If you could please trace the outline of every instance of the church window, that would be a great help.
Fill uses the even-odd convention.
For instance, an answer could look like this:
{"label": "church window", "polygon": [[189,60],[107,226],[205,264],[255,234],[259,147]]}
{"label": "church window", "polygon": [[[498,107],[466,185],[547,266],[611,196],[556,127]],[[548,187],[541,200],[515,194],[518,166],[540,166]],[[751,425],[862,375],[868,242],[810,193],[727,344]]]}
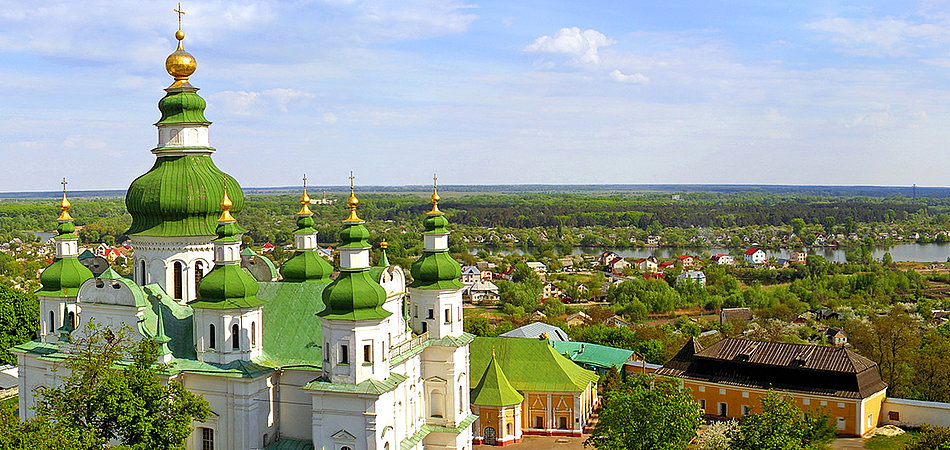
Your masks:
{"label": "church window", "polygon": [[506,435],[511,435],[513,434],[512,429],[512,425],[511,423],[507,423],[506,426]]}
{"label": "church window", "polygon": [[173,128],[169,130],[169,144],[179,144],[180,140],[179,139],[179,129],[175,128]]}
{"label": "church window", "polygon": [[418,305],[414,305],[414,317],[418,318]]}
{"label": "church window", "polygon": [[49,314],[48,327],[48,333],[53,333],[55,330],[54,312],[50,310]]}
{"label": "church window", "polygon": [[424,322],[424,320],[421,324],[422,328],[422,333],[426,333],[427,331],[427,322]]}
{"label": "church window", "polygon": [[463,387],[459,386],[459,411],[460,413],[464,413],[464,402],[463,391]]}
{"label": "church window", "polygon": [[254,348],[256,347],[256,326],[255,322],[251,321],[250,333],[251,347]]}
{"label": "church window", "polygon": [[443,407],[444,397],[441,391],[437,390],[432,390],[430,393],[430,417],[443,418]]}
{"label": "church window", "polygon": [[325,344],[323,348],[323,352],[324,360],[325,361],[329,362],[330,360],[329,356],[330,346],[329,342],[325,342]]}
{"label": "church window", "polygon": [[200,428],[201,432],[201,450],[214,450],[214,430],[210,428],[203,427]]}
{"label": "church window", "polygon": [[239,339],[240,331],[239,325],[233,324],[231,330],[232,349],[236,350],[240,349],[240,343]]}
{"label": "church window", "polygon": [[348,353],[348,345],[344,344],[341,344],[340,349],[340,364],[349,364]]}
{"label": "church window", "polygon": [[146,262],[143,258],[141,261],[140,267],[141,271],[141,284],[144,285],[147,283],[146,266]]}
{"label": "church window", "polygon": [[428,312],[427,319],[434,319],[434,310],[432,309],[428,309]]}
{"label": "church window", "polygon": [[69,312],[68,315],[68,322],[70,327],[74,329],[76,325],[75,320],[75,313],[73,312]]}
{"label": "church window", "polygon": [[446,308],[445,311],[445,323],[450,323],[451,321],[451,317],[450,313],[451,309],[450,308]]}
{"label": "church window", "polygon": [[215,338],[215,327],[213,324],[209,324],[209,339],[208,348],[210,349],[214,349],[216,345]]}
{"label": "church window", "polygon": [[195,264],[195,268],[194,279],[196,288],[198,284],[203,276],[203,268],[204,264],[203,261],[196,261]]}
{"label": "church window", "polygon": [[372,349],[371,345],[367,344],[363,346],[363,362],[366,363],[371,363],[372,361]]}
{"label": "church window", "polygon": [[180,262],[175,262],[173,266],[173,275],[174,297],[177,299],[183,299],[183,264]]}

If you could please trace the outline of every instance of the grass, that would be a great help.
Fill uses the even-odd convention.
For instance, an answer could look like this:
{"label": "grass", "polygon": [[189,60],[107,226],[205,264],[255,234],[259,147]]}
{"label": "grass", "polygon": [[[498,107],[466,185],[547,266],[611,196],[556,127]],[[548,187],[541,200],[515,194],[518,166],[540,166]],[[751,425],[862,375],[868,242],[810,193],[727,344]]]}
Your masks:
{"label": "grass", "polygon": [[7,399],[0,400],[0,409],[5,408],[9,406],[12,406],[15,410],[18,406],[18,396],[14,395],[14,396],[6,398]]}
{"label": "grass", "polygon": [[896,450],[904,448],[908,444],[912,442],[919,433],[915,431],[909,431],[901,435],[889,437],[887,436],[875,436],[867,440],[865,444],[865,449],[880,450]]}

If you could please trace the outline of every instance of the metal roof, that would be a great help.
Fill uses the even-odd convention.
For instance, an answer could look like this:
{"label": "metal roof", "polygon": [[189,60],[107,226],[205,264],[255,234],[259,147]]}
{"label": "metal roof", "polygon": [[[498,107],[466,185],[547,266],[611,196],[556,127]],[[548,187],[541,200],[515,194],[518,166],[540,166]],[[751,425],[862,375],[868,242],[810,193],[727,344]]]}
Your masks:
{"label": "metal roof", "polygon": [[499,335],[499,337],[527,338],[532,339],[538,339],[545,335],[548,340],[565,341],[570,341],[570,339],[565,331],[555,326],[539,322],[534,322],[529,324]]}

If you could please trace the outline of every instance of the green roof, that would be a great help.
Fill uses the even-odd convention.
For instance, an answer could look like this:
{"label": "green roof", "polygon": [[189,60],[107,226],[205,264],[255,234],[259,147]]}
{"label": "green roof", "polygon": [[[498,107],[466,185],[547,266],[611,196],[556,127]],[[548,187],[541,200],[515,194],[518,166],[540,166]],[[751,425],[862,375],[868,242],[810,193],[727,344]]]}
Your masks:
{"label": "green roof", "polygon": [[225,309],[244,308],[251,308],[264,304],[257,296],[259,289],[258,281],[245,269],[238,264],[216,264],[214,268],[199,281],[197,288],[197,298],[188,305],[194,308]]}
{"label": "green roof", "polygon": [[419,443],[429,434],[435,432],[458,434],[467,429],[475,422],[479,416],[470,414],[455,427],[451,428],[443,426],[428,424],[422,426],[412,435],[404,439],[400,443],[400,450],[410,450],[416,448]]}
{"label": "green roof", "polygon": [[[134,293],[142,296],[143,305],[145,308],[143,320],[139,322],[138,327],[140,333],[149,338],[155,338],[157,334],[159,321],[158,314],[162,315],[163,332],[170,340],[167,344],[174,358],[189,359],[196,359],[193,331],[193,308],[179,304],[157,284],[152,284],[141,287],[132,283]],[[147,300],[147,305],[143,304]]]}
{"label": "green roof", "polygon": [[317,312],[323,309],[322,292],[329,283],[261,282],[258,297],[265,301],[263,312],[263,348],[269,364],[281,367],[295,366],[306,366],[320,369],[322,361],[322,331],[320,318],[316,316]]}
{"label": "green roof", "polygon": [[393,390],[409,377],[396,373],[390,373],[386,379],[380,380],[368,379],[356,384],[342,383],[335,383],[317,380],[311,382],[303,386],[303,389],[327,392],[352,393],[378,395]]}
{"label": "green roof", "polygon": [[[493,350],[498,362],[512,386],[519,391],[578,392],[585,390],[590,383],[596,383],[599,377],[593,372],[580,367],[564,356],[560,354],[544,340],[516,338],[498,338],[478,337],[470,344],[470,374],[483,374],[490,362]],[[476,382],[472,376],[472,383]]]}
{"label": "green roof", "polygon": [[42,287],[36,293],[36,295],[62,298],[78,296],[79,287],[87,280],[93,278],[92,272],[86,267],[75,257],[67,257],[63,258],[57,258],[41,273],[40,280]]}
{"label": "green roof", "polygon": [[443,214],[434,214],[428,216],[423,222],[426,233],[448,233],[447,227],[449,223]]}
{"label": "green roof", "polygon": [[557,352],[566,356],[576,363],[585,366],[592,366],[605,369],[612,367],[616,367],[622,370],[624,363],[628,361],[634,352],[632,350],[628,350],[591,343],[558,341],[553,340],[549,342]]}
{"label": "green roof", "polygon": [[203,114],[206,104],[205,100],[192,90],[176,90],[170,92],[160,100],[159,106],[162,116],[157,124],[189,123],[193,124],[197,123],[206,125],[210,124]]}
{"label": "green roof", "polygon": [[126,194],[126,206],[133,219],[132,225],[126,234],[148,236],[216,236],[217,219],[221,212],[219,204],[223,196],[223,178],[227,181],[229,198],[233,201],[232,213],[239,213],[243,207],[244,198],[238,183],[215,166],[210,156],[204,155],[160,156],[149,171],[132,182]]}
{"label": "green roof", "polygon": [[329,278],[333,270],[332,266],[315,250],[298,250],[293,257],[281,265],[280,272],[284,281],[298,282],[309,281],[323,281],[330,282]]}
{"label": "green roof", "polygon": [[328,319],[362,320],[373,319],[381,319],[392,315],[382,307],[386,299],[386,292],[378,282],[378,278],[374,279],[368,270],[352,272],[344,270],[323,292],[323,302],[326,308],[318,314]]}
{"label": "green roof", "polygon": [[296,440],[284,438],[280,438],[267,446],[264,450],[313,450],[314,448],[312,441]]}
{"label": "green roof", "polygon": [[425,251],[422,256],[412,264],[410,272],[413,278],[413,282],[409,286],[414,288],[423,289],[460,289],[464,286],[459,279],[461,272],[461,264],[455,260],[445,251]]}
{"label": "green roof", "polygon": [[492,355],[491,359],[486,369],[471,394],[471,403],[480,406],[508,406],[520,404],[525,398],[513,388],[496,360],[496,356]]}

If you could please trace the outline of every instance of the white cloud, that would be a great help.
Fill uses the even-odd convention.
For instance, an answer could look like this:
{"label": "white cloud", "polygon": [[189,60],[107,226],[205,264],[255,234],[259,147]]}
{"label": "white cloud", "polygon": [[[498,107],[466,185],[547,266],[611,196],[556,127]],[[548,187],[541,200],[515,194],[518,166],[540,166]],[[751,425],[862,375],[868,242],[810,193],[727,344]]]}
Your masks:
{"label": "white cloud", "polygon": [[333,124],[337,122],[339,117],[335,114],[327,112],[323,114],[322,119],[323,117],[323,122],[329,124]]}
{"label": "white cloud", "polygon": [[630,83],[637,84],[643,84],[649,82],[649,78],[641,73],[637,73],[625,74],[618,69],[614,69],[610,74],[610,77],[614,80],[618,82]]}
{"label": "white cloud", "polygon": [[600,63],[599,48],[608,46],[616,42],[600,32],[592,29],[582,31],[577,27],[563,28],[552,36],[545,35],[538,38],[523,50],[527,53],[548,53],[569,55],[577,62],[596,64]]}
{"label": "white cloud", "polygon": [[950,42],[950,23],[943,21],[932,23],[917,23],[907,20],[890,17],[885,18],[861,19],[838,17],[827,17],[806,23],[805,28],[823,33],[829,41],[839,46],[839,51],[853,55],[882,57],[889,56],[908,56],[913,54],[915,49]]}
{"label": "white cloud", "polygon": [[287,113],[291,107],[303,107],[307,105],[307,100],[315,96],[311,93],[285,88],[277,88],[261,91],[222,91],[211,95],[209,104],[216,108],[221,108],[225,113],[237,115],[250,116],[258,115],[270,112],[276,109],[283,113]]}

